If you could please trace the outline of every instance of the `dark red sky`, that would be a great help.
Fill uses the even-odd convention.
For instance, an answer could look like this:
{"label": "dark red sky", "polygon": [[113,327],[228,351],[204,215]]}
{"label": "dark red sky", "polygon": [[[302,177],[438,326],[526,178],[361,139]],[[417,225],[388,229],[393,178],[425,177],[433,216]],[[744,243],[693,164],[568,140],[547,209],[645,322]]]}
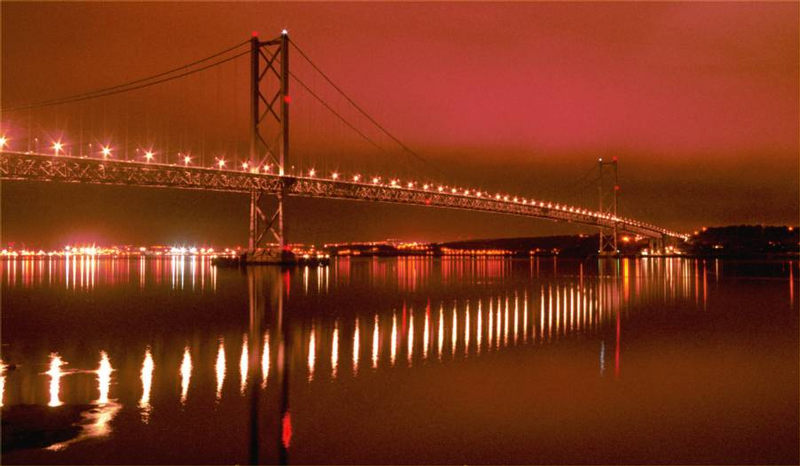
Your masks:
{"label": "dark red sky", "polygon": [[[358,102],[410,146],[447,172],[447,181],[592,206],[595,191],[573,186],[601,154],[620,156],[624,213],[679,230],[730,223],[797,223],[798,213],[798,94],[798,3],[595,3],[247,4],[2,3],[2,103],[7,106],[82,92],[155,73],[247,39],[254,29],[268,38],[286,27],[295,41]],[[242,197],[158,190],[4,183],[2,190],[2,240],[61,246],[65,241],[245,243],[247,205]],[[293,240],[326,241],[395,237],[428,240],[573,232],[574,228],[549,222],[415,208],[297,200],[290,222]],[[107,104],[105,118],[119,122],[133,108],[166,121],[184,121],[182,132],[246,144],[246,63],[236,68]],[[297,163],[347,169],[393,171],[401,175],[425,172],[426,166],[396,167],[348,139],[298,92],[292,117]],[[70,109],[58,109],[49,116],[74,120]],[[297,72],[309,77],[296,55],[292,62]],[[308,77],[310,84],[322,85],[321,79]]]}

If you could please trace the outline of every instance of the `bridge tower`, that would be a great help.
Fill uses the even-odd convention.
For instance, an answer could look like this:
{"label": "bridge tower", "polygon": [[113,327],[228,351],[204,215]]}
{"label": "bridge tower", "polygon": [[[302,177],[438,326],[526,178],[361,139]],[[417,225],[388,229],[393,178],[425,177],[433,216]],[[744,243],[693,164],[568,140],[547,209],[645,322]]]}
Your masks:
{"label": "bridge tower", "polygon": [[[284,175],[289,158],[289,48],[288,31],[284,30],[278,38],[266,41],[260,41],[256,32],[251,38],[250,140],[249,163],[251,167],[273,166],[278,175]],[[284,222],[284,208],[285,192],[287,180],[282,178],[281,190],[277,193],[277,205],[269,217],[265,212],[271,212],[261,206],[264,193],[256,190],[250,191],[250,219],[248,248],[246,259],[247,263],[276,263],[291,262],[293,257],[288,245],[286,226]],[[278,245],[278,249],[266,247],[265,241],[268,231]]]}
{"label": "bridge tower", "polygon": [[[599,212],[616,216],[618,209],[618,194],[619,190],[618,177],[618,161],[616,155],[609,161],[599,157],[598,162],[598,168],[599,172],[598,181]],[[613,228],[599,227],[599,245],[598,254],[604,256],[615,255],[619,253],[617,241],[618,232],[616,222]],[[604,172],[611,171],[608,175]],[[605,177],[609,178],[608,182]]]}

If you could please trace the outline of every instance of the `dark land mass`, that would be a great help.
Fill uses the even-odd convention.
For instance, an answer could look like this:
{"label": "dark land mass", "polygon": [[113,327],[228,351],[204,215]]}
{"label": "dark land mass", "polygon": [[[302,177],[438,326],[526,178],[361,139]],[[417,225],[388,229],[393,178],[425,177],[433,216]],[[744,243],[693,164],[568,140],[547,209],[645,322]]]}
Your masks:
{"label": "dark land mass", "polygon": [[45,448],[51,445],[76,438],[83,428],[79,424],[82,418],[81,414],[93,407],[89,405],[64,405],[57,407],[51,407],[36,405],[16,405],[2,408],[2,449],[4,453],[19,449],[36,448]]}
{"label": "dark land mass", "polygon": [[800,229],[796,226],[762,226],[740,225],[736,226],[714,227],[705,229],[694,234],[685,246],[686,253],[698,256],[727,257],[797,256],[800,249]]}
{"label": "dark land mass", "polygon": [[[419,245],[412,247],[387,242],[373,243],[351,243],[344,245],[328,246],[327,250],[333,255],[384,256],[425,255],[473,255],[494,254],[524,257],[535,255],[585,258],[597,255],[599,237],[595,235],[570,235],[489,239],[479,239]],[[791,226],[764,226],[742,225],[706,228],[696,232],[685,242],[673,243],[675,254],[699,257],[767,258],[798,257],[800,249],[800,228]],[[649,238],[637,238],[632,235],[620,234],[618,244],[620,254],[630,256],[662,254],[664,251],[653,251]]]}

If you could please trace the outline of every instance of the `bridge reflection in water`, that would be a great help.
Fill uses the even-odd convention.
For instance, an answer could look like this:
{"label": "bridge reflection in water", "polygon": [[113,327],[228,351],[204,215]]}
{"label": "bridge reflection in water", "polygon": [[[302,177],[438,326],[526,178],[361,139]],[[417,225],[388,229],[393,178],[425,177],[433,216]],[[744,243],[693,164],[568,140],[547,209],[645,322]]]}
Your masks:
{"label": "bridge reflection in water", "polygon": [[[610,367],[617,378],[621,372],[621,324],[631,311],[651,303],[688,302],[702,309],[707,299],[709,265],[700,260],[607,260],[592,265],[536,258],[530,260],[441,258],[349,259],[334,260],[330,267],[308,267],[290,270],[253,267],[246,270],[247,325],[223,333],[188,336],[181,345],[147,340],[140,348],[93,346],[93,339],[70,357],[54,347],[47,361],[25,361],[14,375],[18,382],[11,390],[4,372],[1,384],[4,404],[89,404],[93,407],[84,413],[83,432],[76,438],[49,447],[58,450],[83,439],[108,435],[114,418],[122,408],[137,409],[141,424],[148,424],[166,406],[190,406],[197,403],[219,404],[229,398],[244,399],[249,405],[249,461],[259,462],[259,454],[273,442],[264,435],[276,435],[280,462],[287,462],[292,432],[290,384],[341,383],[343,379],[367,376],[369,372],[407,370],[477,358],[565,340],[592,337],[600,339],[598,371],[604,376]],[[201,258],[117,259],[74,257],[62,260],[26,258],[5,261],[1,283],[7,289],[59,289],[61,293],[77,294],[122,288],[162,288],[172,293],[217,294],[217,269]],[[340,290],[359,286],[396,292],[397,305],[386,305],[387,300],[370,300],[368,293],[346,311],[325,312],[326,301],[336,302]],[[528,277],[523,281],[509,279],[522,269]],[[452,287],[452,296],[440,291]]]}

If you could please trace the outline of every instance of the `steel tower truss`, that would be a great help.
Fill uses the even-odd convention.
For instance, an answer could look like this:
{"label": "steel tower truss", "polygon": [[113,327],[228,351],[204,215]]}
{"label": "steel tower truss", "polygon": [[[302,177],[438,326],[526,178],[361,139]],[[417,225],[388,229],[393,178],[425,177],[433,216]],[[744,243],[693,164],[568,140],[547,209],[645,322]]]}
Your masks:
{"label": "steel tower truss", "polygon": [[[618,194],[619,190],[618,177],[618,161],[615,155],[610,162],[601,158],[598,159],[598,168],[599,172],[598,179],[599,212],[603,214],[610,214],[613,218],[617,218],[618,208]],[[612,226],[601,225],[599,229],[599,244],[598,255],[615,255],[619,253],[617,241],[618,233],[618,226],[616,221]],[[605,171],[611,171],[607,175]]]}
{"label": "steel tower truss", "polygon": [[[289,46],[288,33],[284,30],[279,38],[267,41],[260,41],[255,33],[251,40],[251,89],[250,93],[251,111],[250,157],[249,166],[251,170],[257,172],[259,168],[275,166],[278,175],[284,175],[289,157]],[[250,220],[248,250],[250,259],[257,262],[261,258],[267,260],[277,252],[266,247],[267,231],[279,245],[278,259],[287,254],[287,237],[284,219],[284,202],[286,195],[286,186],[282,182],[275,194],[278,205],[271,211],[264,206],[265,191],[254,187],[250,192]]]}

